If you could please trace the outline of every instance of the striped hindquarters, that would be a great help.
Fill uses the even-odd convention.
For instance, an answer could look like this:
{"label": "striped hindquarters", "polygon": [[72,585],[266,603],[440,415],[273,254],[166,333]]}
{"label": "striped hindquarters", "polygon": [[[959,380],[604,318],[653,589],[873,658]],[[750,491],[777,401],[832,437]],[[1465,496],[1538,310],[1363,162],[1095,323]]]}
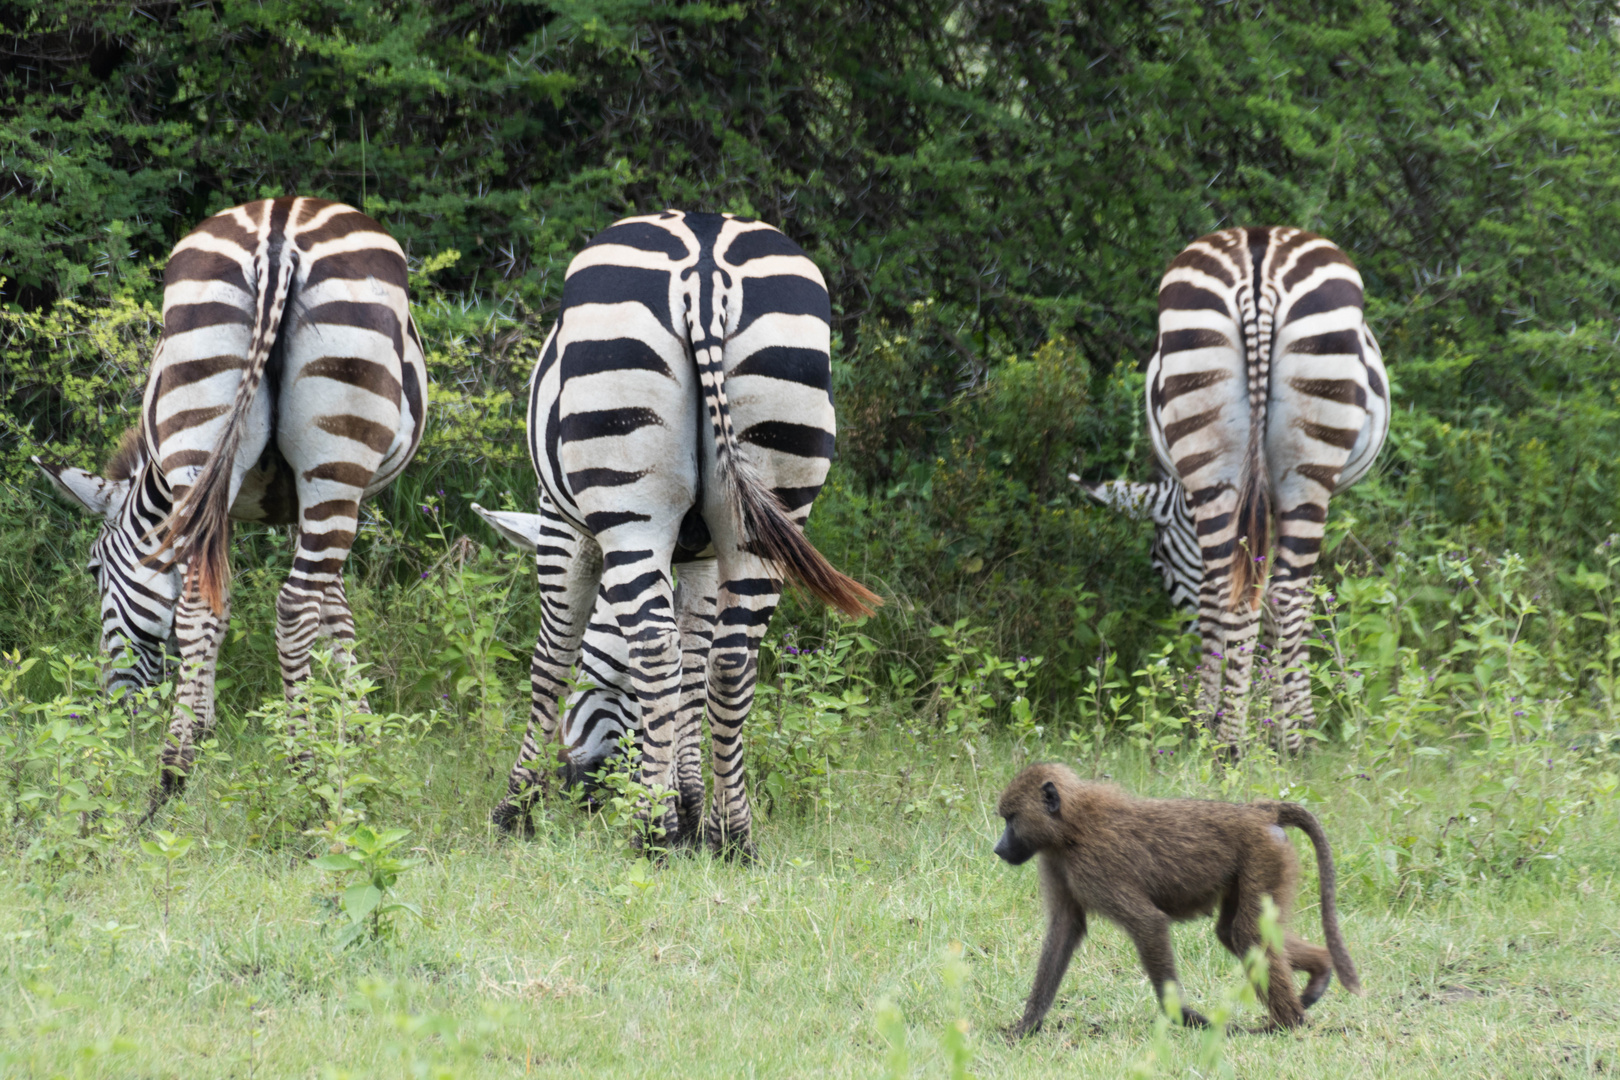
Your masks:
{"label": "striped hindquarters", "polygon": [[1172,263],[1161,284],[1159,348],[1149,367],[1148,414],[1155,451],[1166,470],[1181,478],[1195,517],[1206,571],[1231,583],[1229,605],[1253,607],[1257,599],[1252,587],[1269,554],[1273,513],[1316,513],[1296,505],[1273,509],[1279,489],[1314,484],[1312,505],[1324,509],[1351,451],[1367,428],[1370,382],[1387,403],[1387,386],[1375,357],[1369,363],[1360,277],[1333,243],[1300,229],[1229,229],[1194,241]]}
{"label": "striped hindquarters", "polygon": [[[396,475],[415,450],[425,419],[425,367],[406,301],[407,267],[397,243],[370,218],[344,205],[316,199],[280,198],[229,209],[203,222],[177,245],[166,270],[164,333],[147,387],[142,424],[148,450],[173,492],[176,506],[164,534],[177,560],[192,562],[191,572],[216,611],[226,572],[227,517],[246,471],[270,444],[321,442],[319,468],[370,493]],[[295,416],[283,415],[279,403],[293,379],[330,380],[335,409],[306,406]],[[358,409],[351,388],[367,392]]]}

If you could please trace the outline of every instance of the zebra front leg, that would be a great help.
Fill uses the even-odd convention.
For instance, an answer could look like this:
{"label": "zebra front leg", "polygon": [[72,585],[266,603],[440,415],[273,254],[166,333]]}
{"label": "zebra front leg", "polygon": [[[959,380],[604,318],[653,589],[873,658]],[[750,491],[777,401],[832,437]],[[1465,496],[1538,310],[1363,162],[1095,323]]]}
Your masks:
{"label": "zebra front leg", "polygon": [[183,790],[195,757],[195,743],[199,736],[206,736],[215,725],[215,681],[218,655],[229,620],[230,603],[228,594],[223,598],[221,611],[217,616],[202,598],[194,581],[182,572],[183,592],[176,608],[174,627],[181,654],[180,678],[174,715],[160,759],[159,784],[153,793],[147,817],[151,817],[167,798]]}
{"label": "zebra front leg", "polygon": [[708,559],[679,565],[676,600],[682,662],[681,698],[676,726],[675,772],[681,842],[694,842],[701,834],[704,797],[704,785],[701,731],[707,696],[709,656],[715,627],[718,573],[716,560]]}
{"label": "zebra front leg", "polygon": [[555,761],[545,762],[542,751],[556,740],[561,699],[568,693],[568,678],[578,655],[601,577],[601,549],[594,540],[581,536],[559,516],[542,492],[540,511],[541,523],[536,541],[536,569],[542,605],[542,621],[531,661],[531,713],[517,759],[508,776],[507,793],[491,813],[491,821],[504,833],[532,834],[530,809],[549,781]]}

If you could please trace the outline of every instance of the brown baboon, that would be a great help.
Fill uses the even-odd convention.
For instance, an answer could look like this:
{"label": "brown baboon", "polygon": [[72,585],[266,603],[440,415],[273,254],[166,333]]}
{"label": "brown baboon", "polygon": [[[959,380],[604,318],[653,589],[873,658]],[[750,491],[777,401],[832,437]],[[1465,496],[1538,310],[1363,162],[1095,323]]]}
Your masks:
{"label": "brown baboon", "polygon": [[[1092,914],[1111,920],[1130,934],[1161,1002],[1166,981],[1177,980],[1169,924],[1218,912],[1216,934],[1224,946],[1239,958],[1260,941],[1259,921],[1263,895],[1271,895],[1286,923],[1298,883],[1299,863],[1280,826],[1295,826],[1311,838],[1317,854],[1326,950],[1286,933],[1286,956],[1269,955],[1268,1007],[1272,1029],[1303,1024],[1304,1010],[1322,997],[1336,969],[1347,989],[1360,994],[1359,978],[1339,932],[1335,904],[1335,873],[1329,843],[1317,819],[1300,805],[1275,801],[1235,804],[1210,801],[1137,799],[1108,784],[1084,782],[1063,765],[1041,764],[1027,767],[1006,788],[996,808],[1007,824],[994,853],[1016,866],[1038,853],[1049,922],[1032,989],[1014,1037],[1038,1030]],[[1303,968],[1310,976],[1302,998],[1295,991],[1293,971]],[[1184,1021],[1201,1027],[1208,1023],[1198,1012],[1183,1007]]]}

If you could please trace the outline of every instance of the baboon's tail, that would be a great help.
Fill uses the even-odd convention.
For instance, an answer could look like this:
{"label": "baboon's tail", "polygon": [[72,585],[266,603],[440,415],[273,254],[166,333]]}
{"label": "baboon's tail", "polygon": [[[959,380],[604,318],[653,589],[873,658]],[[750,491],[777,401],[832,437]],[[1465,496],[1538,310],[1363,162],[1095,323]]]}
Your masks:
{"label": "baboon's tail", "polygon": [[201,596],[215,614],[222,614],[229,575],[230,485],[246,415],[262,383],[268,361],[276,342],[282,319],[292,297],[300,253],[293,244],[271,244],[266,237],[254,259],[258,286],[247,364],[239,382],[221,436],[194,483],[177,504],[160,530],[160,551],[170,551],[167,566],[184,560],[187,564],[187,588],[195,581]]}
{"label": "baboon's tail", "polygon": [[1309,837],[1316,851],[1319,878],[1322,924],[1325,941],[1336,971],[1346,989],[1360,996],[1361,988],[1358,974],[1344,942],[1338,923],[1336,908],[1336,874],[1329,842],[1317,818],[1299,804],[1276,803],[1278,824],[1298,828]]}
{"label": "baboon's tail", "polygon": [[880,597],[858,582],[837,570],[807,539],[776,498],[739,454],[730,418],[723,367],[723,343],[706,334],[706,322],[699,322],[697,311],[688,312],[688,326],[715,441],[717,470],[741,533],[753,553],[774,563],[785,577],[795,580],[821,601],[853,617],[871,614],[882,602]]}
{"label": "baboon's tail", "polygon": [[[1270,533],[1272,510],[1269,470],[1265,450],[1274,313],[1256,289],[1240,286],[1238,294],[1245,348],[1249,405],[1249,438],[1242,465],[1236,512],[1236,536],[1230,575],[1231,589],[1228,611],[1251,611],[1259,602],[1271,543]],[[1254,281],[1258,286],[1260,276],[1257,266]]]}

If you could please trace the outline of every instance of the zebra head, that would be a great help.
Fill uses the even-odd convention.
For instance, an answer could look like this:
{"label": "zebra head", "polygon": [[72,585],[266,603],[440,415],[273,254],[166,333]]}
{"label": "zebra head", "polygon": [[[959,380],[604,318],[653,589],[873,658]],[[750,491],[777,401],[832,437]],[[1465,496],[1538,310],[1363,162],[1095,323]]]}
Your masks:
{"label": "zebra head", "polygon": [[[617,752],[620,734],[640,730],[640,707],[630,680],[629,644],[615,626],[605,621],[604,605],[599,602],[588,623],[577,668],[583,685],[569,693],[562,707],[561,737],[568,753],[561,771],[567,784],[588,784],[588,777]],[[473,502],[472,509],[512,545],[532,555],[538,546],[542,521],[541,515],[507,511],[491,511]]]}
{"label": "zebra head", "polygon": [[1173,606],[1186,613],[1196,613],[1203,572],[1201,550],[1184,488],[1176,478],[1161,477],[1150,483],[1136,483],[1120,480],[1097,483],[1082,482],[1076,474],[1070,474],[1069,478],[1080,485],[1094,501],[1117,510],[1134,520],[1151,520],[1156,528],[1151,553],[1152,566],[1160,572]]}
{"label": "zebra head", "polygon": [[154,685],[163,680],[181,583],[179,568],[157,569],[144,560],[160,548],[154,532],[171,510],[167,491],[147,466],[143,442],[128,437],[105,469],[106,476],[31,458],[61,494],[104,522],[91,546],[87,568],[95,579],[100,599],[102,653],[108,658],[102,672],[102,683],[111,696]]}

